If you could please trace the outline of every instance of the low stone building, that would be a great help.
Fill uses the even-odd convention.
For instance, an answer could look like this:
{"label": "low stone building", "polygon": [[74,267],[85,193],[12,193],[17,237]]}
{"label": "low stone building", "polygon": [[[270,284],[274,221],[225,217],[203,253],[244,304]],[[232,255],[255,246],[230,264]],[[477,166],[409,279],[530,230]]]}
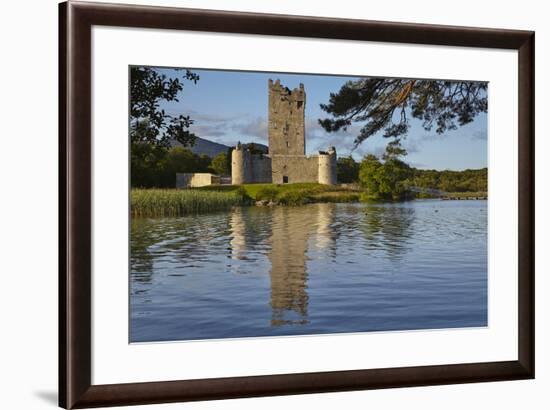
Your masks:
{"label": "low stone building", "polygon": [[176,173],[176,188],[192,188],[206,186],[211,185],[220,184],[220,177],[216,175],[209,173]]}
{"label": "low stone building", "polygon": [[305,156],[305,110],[306,94],[302,83],[298,88],[291,90],[281,85],[278,79],[275,83],[270,79],[268,83],[269,100],[268,115],[268,133],[269,149],[268,154],[254,154],[239,143],[232,153],[232,184],[255,183],[278,183],[317,182],[323,184],[336,184],[336,165],[337,157],[335,147],[330,147],[328,151],[320,151],[318,155]]}

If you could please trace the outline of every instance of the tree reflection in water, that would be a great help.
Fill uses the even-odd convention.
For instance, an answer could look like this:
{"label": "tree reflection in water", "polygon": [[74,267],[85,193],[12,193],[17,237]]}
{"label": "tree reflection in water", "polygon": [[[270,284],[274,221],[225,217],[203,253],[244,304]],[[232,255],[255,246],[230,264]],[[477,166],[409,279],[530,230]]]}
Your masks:
{"label": "tree reflection in water", "polygon": [[396,206],[392,204],[370,206],[361,211],[365,214],[361,229],[364,234],[366,251],[383,251],[390,260],[398,261],[402,257],[410,247],[408,241],[411,237],[413,233],[412,226],[415,220],[415,211],[413,207]]}

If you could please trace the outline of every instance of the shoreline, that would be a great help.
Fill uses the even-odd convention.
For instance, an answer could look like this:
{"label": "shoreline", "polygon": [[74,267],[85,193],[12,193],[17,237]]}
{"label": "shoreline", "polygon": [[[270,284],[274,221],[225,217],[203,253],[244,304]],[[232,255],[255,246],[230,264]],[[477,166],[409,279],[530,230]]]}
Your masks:
{"label": "shoreline", "polygon": [[252,184],[237,186],[227,186],[221,185],[187,189],[131,189],[130,196],[130,214],[131,218],[150,217],[161,217],[180,216],[230,210],[235,207],[250,206],[264,207],[285,206],[301,206],[314,203],[365,203],[372,204],[395,203],[417,200],[487,200],[487,193],[477,192],[449,193],[445,196],[439,197],[414,197],[403,200],[382,200],[366,196],[365,190],[341,186],[334,186],[306,183],[284,185],[266,184]]}

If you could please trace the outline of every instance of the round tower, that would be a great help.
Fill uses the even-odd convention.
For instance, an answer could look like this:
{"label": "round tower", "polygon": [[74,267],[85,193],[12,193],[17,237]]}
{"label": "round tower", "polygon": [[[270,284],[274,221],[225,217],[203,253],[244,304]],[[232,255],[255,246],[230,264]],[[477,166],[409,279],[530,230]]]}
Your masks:
{"label": "round tower", "polygon": [[250,182],[250,152],[245,149],[239,142],[236,147],[232,152],[231,170],[232,182],[233,185],[238,185]]}
{"label": "round tower", "polygon": [[330,147],[328,152],[319,152],[318,169],[318,181],[320,184],[333,185],[337,183],[336,172],[336,151],[334,147]]}

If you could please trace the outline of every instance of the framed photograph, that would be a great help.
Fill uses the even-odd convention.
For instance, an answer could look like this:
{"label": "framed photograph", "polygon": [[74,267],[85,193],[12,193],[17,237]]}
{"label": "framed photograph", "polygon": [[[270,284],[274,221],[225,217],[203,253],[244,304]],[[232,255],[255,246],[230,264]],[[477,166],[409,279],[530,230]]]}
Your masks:
{"label": "framed photograph", "polygon": [[75,2],[60,4],[60,94],[59,405],[66,408],[109,406],[534,378],[534,32],[523,31]]}

